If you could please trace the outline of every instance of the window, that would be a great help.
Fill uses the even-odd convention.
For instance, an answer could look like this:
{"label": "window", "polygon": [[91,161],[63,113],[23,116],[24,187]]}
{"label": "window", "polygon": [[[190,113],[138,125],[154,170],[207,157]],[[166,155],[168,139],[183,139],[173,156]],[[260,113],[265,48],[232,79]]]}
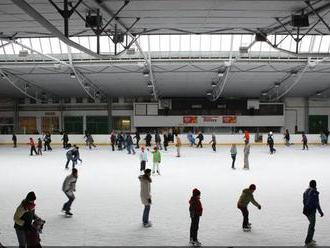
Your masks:
{"label": "window", "polygon": [[81,116],[65,116],[64,119],[64,129],[67,133],[76,134],[83,134],[83,117]]}
{"label": "window", "polygon": [[76,98],[76,103],[83,103],[83,98],[79,97]]}
{"label": "window", "polygon": [[64,99],[64,103],[67,104],[71,103],[71,98],[69,97],[65,97]]}
{"label": "window", "polygon": [[131,121],[129,116],[125,117],[113,117],[113,126],[114,130],[126,131],[130,131],[131,129]]}
{"label": "window", "polygon": [[108,117],[106,116],[87,116],[86,119],[86,127],[89,132],[93,134],[107,134],[109,130],[108,129]]}

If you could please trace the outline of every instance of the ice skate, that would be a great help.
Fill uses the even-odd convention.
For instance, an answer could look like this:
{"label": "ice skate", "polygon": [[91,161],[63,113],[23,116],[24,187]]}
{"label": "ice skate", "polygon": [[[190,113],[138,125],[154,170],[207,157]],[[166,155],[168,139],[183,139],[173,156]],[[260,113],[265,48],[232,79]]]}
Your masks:
{"label": "ice skate", "polygon": [[200,243],[197,239],[197,241],[190,241],[189,245],[190,243],[190,246],[195,247],[201,247],[202,243],[201,245],[201,241]]}
{"label": "ice skate", "polygon": [[70,211],[66,211],[65,214],[66,217],[72,217],[73,215]]}
{"label": "ice skate", "polygon": [[243,227],[243,232],[251,232],[251,226],[247,226],[249,227]]}
{"label": "ice skate", "polygon": [[143,223],[143,227],[147,228],[152,227],[152,223],[150,222],[146,223]]}

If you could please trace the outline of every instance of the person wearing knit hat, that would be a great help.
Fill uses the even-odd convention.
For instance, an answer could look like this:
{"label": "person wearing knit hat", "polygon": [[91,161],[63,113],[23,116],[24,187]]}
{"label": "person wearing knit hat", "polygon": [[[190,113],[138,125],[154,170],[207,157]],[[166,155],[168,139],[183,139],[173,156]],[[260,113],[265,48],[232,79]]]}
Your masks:
{"label": "person wearing knit hat", "polygon": [[241,211],[243,216],[243,222],[242,227],[244,231],[250,231],[251,229],[251,225],[249,222],[249,212],[247,207],[250,202],[254,205],[260,210],[261,209],[261,205],[255,200],[253,194],[256,189],[256,185],[254,184],[252,184],[249,186],[250,187],[243,190],[241,195],[238,201],[237,206]]}
{"label": "person wearing knit hat", "polygon": [[152,202],[151,193],[151,185],[152,179],[150,178],[151,174],[151,170],[150,169],[146,169],[144,172],[144,175],[139,176],[138,178],[140,182],[140,195],[141,201],[144,206],[143,217],[142,216],[143,227],[145,227],[147,228],[152,226],[152,224],[149,220],[149,215]]}
{"label": "person wearing knit hat", "polygon": [[26,247],[27,243],[26,233],[31,230],[33,229],[32,224],[33,220],[40,219],[35,213],[35,203],[36,197],[35,193],[32,191],[27,194],[25,198],[17,208],[14,215],[14,226],[16,233],[19,245],[20,248]]}
{"label": "person wearing knit hat", "polygon": [[200,199],[201,192],[196,188],[192,190],[192,196],[190,200],[189,201],[190,207],[189,205],[189,210],[191,219],[190,234],[190,245],[196,246],[200,246],[201,244],[198,240],[197,235],[198,237],[199,222],[201,215],[202,217],[203,210],[202,205]]}

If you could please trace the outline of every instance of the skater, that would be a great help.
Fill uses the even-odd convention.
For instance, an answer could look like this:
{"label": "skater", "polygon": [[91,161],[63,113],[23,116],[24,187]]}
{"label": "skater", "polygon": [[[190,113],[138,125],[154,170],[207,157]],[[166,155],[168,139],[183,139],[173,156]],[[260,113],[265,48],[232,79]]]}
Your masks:
{"label": "skater", "polygon": [[88,145],[89,149],[92,149],[92,147],[96,148],[96,145],[94,144],[94,140],[91,134],[89,134],[86,139],[86,141]]}
{"label": "skater", "polygon": [[126,137],[126,146],[128,153],[129,154],[133,153],[134,156],[135,154],[135,153],[133,141],[132,136],[129,134],[127,134]]}
{"label": "skater", "polygon": [[322,145],[326,145],[327,141],[326,140],[326,136],[324,132],[321,132],[320,135],[321,143]]}
{"label": "skater", "polygon": [[76,149],[77,149],[75,145],[73,147],[66,152],[67,161],[65,167],[65,169],[68,169],[68,164],[69,166],[70,161],[72,161],[72,168],[75,168],[75,157],[74,157],[76,153]]}
{"label": "skater", "polygon": [[27,233],[29,230],[33,230],[32,224],[33,220],[41,219],[35,214],[35,203],[36,197],[35,193],[32,191],[28,193],[26,197],[17,208],[14,215],[14,222],[15,222],[14,226],[16,233],[19,245],[20,248],[25,248],[27,245]]}
{"label": "skater", "polygon": [[161,154],[157,146],[155,146],[154,149],[153,153],[152,151],[153,157],[153,170],[152,172],[154,175],[156,171],[159,176],[160,174],[159,165],[161,162]]}
{"label": "skater", "polygon": [[216,151],[216,137],[214,133],[212,134],[212,138],[209,144],[212,144],[212,149],[215,153]]}
{"label": "skater", "polygon": [[256,189],[256,185],[252,184],[249,186],[250,187],[243,190],[241,195],[237,204],[238,209],[240,209],[242,213],[243,217],[243,223],[242,225],[243,231],[250,231],[251,229],[251,225],[249,222],[249,212],[247,207],[250,202],[254,205],[260,210],[261,209],[261,205],[255,200],[253,194]]}
{"label": "skater", "polygon": [[26,239],[27,247],[29,248],[31,247],[36,248],[40,248],[42,247],[40,243],[41,239],[40,240],[40,235],[42,232],[45,221],[41,219],[35,219],[32,224],[32,228],[30,229],[26,232]]}
{"label": "skater", "polygon": [[66,149],[67,149],[67,147],[69,140],[68,135],[64,130],[62,139],[63,143],[63,148]]}
{"label": "skater", "polygon": [[309,188],[304,192],[303,197],[303,203],[304,207],[303,209],[303,213],[307,218],[309,222],[309,226],[307,236],[305,240],[305,242],[306,246],[315,245],[316,241],[313,240],[314,233],[315,229],[316,215],[316,210],[317,210],[322,218],[324,215],[319,202],[319,193],[317,190],[316,186],[316,182],[315,180],[311,180],[309,184]]}
{"label": "skater", "polygon": [[180,152],[182,144],[181,141],[180,136],[179,138],[178,134],[175,134],[176,140],[176,144],[175,145],[177,149],[177,156],[175,157],[180,157],[181,156]]}
{"label": "skater", "polygon": [[249,160],[250,148],[250,144],[247,139],[245,142],[244,151],[243,149],[244,155],[244,169],[249,170]]}
{"label": "skater", "polygon": [[203,136],[202,132],[199,132],[198,136],[197,137],[198,141],[199,139],[197,146],[197,148],[200,148],[198,147],[203,148],[202,141],[204,140],[204,136]]}
{"label": "skater", "polygon": [[152,136],[151,135],[148,131],[145,138],[146,144],[146,146],[148,147],[152,146],[151,145]]}
{"label": "skater", "polygon": [[163,139],[164,150],[167,151],[167,148],[169,144],[169,140],[168,135],[169,134],[165,133],[164,132]]}
{"label": "skater", "polygon": [[42,155],[42,142],[41,138],[38,138],[37,149],[37,153],[38,155]]}
{"label": "skater", "polygon": [[308,142],[307,137],[305,134],[305,132],[302,132],[302,139],[303,145],[303,149],[304,151],[306,147],[308,151],[309,148],[307,142]]}
{"label": "skater", "polygon": [[187,135],[187,138],[190,143],[191,148],[193,145],[196,145],[195,141],[195,137],[194,139],[192,132],[190,130]]}
{"label": "skater", "polygon": [[247,142],[249,143],[250,138],[250,134],[246,129],[244,132],[244,142],[248,141]]}
{"label": "skater", "polygon": [[17,146],[17,137],[15,133],[12,135],[13,147],[16,148]]}
{"label": "skater", "polygon": [[273,136],[272,132],[269,132],[267,140],[267,144],[268,144],[270,150],[270,154],[272,154],[277,151],[276,150],[274,147],[274,143]]}
{"label": "skater", "polygon": [[80,163],[82,163],[82,159],[80,157],[79,147],[75,145],[73,147],[76,149],[73,149],[72,154],[73,158],[72,162],[73,160],[73,169],[74,167],[78,162],[76,161],[80,161]]}
{"label": "skater", "polygon": [[288,146],[290,146],[290,135],[288,129],[286,129],[284,136],[285,141],[285,145]]}
{"label": "skater", "polygon": [[113,130],[110,137],[111,147],[112,147],[112,151],[115,151],[116,139],[117,139],[116,136],[115,132]]}
{"label": "skater", "polygon": [[156,145],[160,151],[161,149],[162,151],[161,139],[158,129],[155,134],[155,141]]}
{"label": "skater", "polygon": [[63,191],[68,198],[69,199],[63,206],[62,211],[64,211],[67,216],[72,216],[73,214],[69,211],[71,210],[71,206],[75,198],[74,192],[76,191],[76,184],[78,177],[78,170],[74,168],[72,169],[72,173],[66,177],[63,183],[62,188]]}
{"label": "skater", "polygon": [[237,153],[237,151],[236,144],[232,144],[230,151],[232,160],[232,167],[230,168],[235,169],[235,164]]}
{"label": "skater", "polygon": [[148,156],[147,152],[146,152],[144,147],[142,145],[140,155],[139,154],[140,161],[140,173],[144,173],[143,172],[146,168],[146,164],[148,161]]}
{"label": "skater", "polygon": [[142,203],[144,206],[143,216],[142,220],[143,222],[143,226],[147,228],[152,226],[151,222],[149,220],[149,215],[152,202],[151,197],[151,183],[152,181],[150,175],[151,175],[151,171],[150,169],[146,169],[144,172],[144,175],[139,176],[138,178],[140,181],[140,195]]}
{"label": "skater", "polygon": [[197,235],[198,237],[199,222],[201,215],[202,217],[203,210],[202,205],[200,199],[201,192],[197,189],[195,187],[192,192],[192,196],[189,202],[190,206],[189,207],[190,216],[191,220],[190,233],[190,245],[195,246],[201,246],[201,244],[198,240]]}
{"label": "skater", "polygon": [[121,151],[122,149],[123,141],[124,143],[123,133],[122,132],[118,134],[117,136],[117,140],[116,143],[117,141],[118,150]]}
{"label": "skater", "polygon": [[329,132],[327,128],[324,133],[325,133],[326,139],[326,146],[328,143]]}
{"label": "skater", "polygon": [[51,134],[48,132],[47,132],[44,137],[43,142],[44,140],[44,151],[52,151],[52,149],[50,145],[51,143]]}
{"label": "skater", "polygon": [[139,143],[141,138],[140,137],[139,131],[136,131],[135,134],[134,138],[136,141],[136,149],[139,149]]}
{"label": "skater", "polygon": [[35,143],[32,137],[29,138],[29,143],[28,143],[30,146],[30,156],[33,156],[33,152],[34,152],[36,156],[38,154],[35,147]]}

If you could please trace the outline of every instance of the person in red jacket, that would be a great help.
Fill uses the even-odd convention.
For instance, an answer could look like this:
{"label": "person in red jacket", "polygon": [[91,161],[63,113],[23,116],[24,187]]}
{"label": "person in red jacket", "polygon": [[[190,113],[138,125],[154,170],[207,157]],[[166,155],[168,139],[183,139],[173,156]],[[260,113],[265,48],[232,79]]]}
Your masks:
{"label": "person in red jacket", "polygon": [[199,220],[202,215],[203,210],[202,205],[200,199],[201,192],[197,189],[195,187],[192,192],[192,196],[189,202],[190,205],[189,210],[191,219],[190,236],[190,245],[196,246],[200,246],[202,244],[197,240],[199,225]]}
{"label": "person in red jacket", "polygon": [[34,151],[35,155],[37,155],[38,154],[35,147],[35,143],[33,139],[33,138],[30,137],[29,139],[29,143],[28,143],[30,146],[30,156],[34,155],[33,154]]}
{"label": "person in red jacket", "polygon": [[249,142],[250,137],[250,133],[246,130],[244,132],[244,141],[247,142],[245,141]]}

